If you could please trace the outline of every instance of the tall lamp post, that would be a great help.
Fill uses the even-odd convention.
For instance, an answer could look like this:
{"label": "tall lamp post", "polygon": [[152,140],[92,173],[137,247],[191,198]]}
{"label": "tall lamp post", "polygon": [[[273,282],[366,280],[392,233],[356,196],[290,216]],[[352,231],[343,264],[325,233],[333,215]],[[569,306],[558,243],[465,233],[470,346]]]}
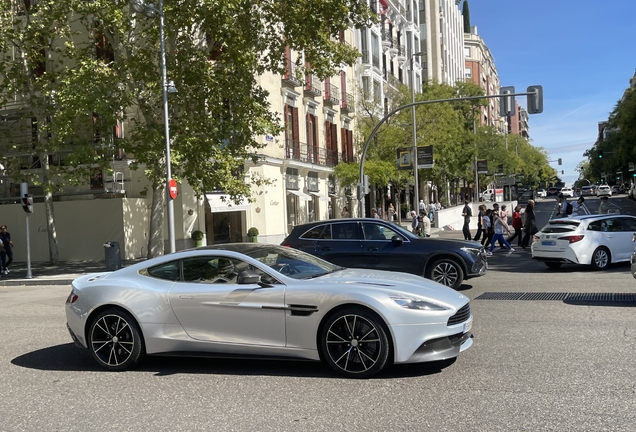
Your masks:
{"label": "tall lamp post", "polygon": [[165,146],[166,176],[165,190],[167,202],[168,235],[169,239],[170,254],[176,252],[174,217],[174,201],[170,194],[170,184],[172,179],[171,168],[168,103],[168,93],[177,91],[172,84],[170,86],[167,80],[165,46],[163,0],[158,0],[158,9],[151,4],[147,4],[142,0],[131,0],[130,3],[133,10],[146,16],[152,18],[159,16],[159,21],[161,56],[161,71],[163,102]]}
{"label": "tall lamp post", "polygon": [[[414,169],[414,200],[413,209],[419,214],[419,184],[418,167],[416,125],[416,108],[414,104],[411,109],[412,113],[412,138],[413,154],[412,161]],[[415,82],[414,57],[423,55],[425,52],[418,52],[412,54],[409,59],[411,74],[411,102],[415,104]]]}

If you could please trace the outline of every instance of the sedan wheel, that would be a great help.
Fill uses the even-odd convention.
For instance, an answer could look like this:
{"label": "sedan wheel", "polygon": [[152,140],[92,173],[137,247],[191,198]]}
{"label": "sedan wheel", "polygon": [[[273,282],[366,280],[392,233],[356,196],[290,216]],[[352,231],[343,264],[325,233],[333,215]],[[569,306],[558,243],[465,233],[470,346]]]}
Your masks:
{"label": "sedan wheel", "polygon": [[339,311],[328,318],[323,328],[321,336],[321,357],[335,370],[348,378],[367,378],[376,374],[386,366],[389,354],[389,344],[383,322],[373,314],[363,309],[352,308]]}
{"label": "sedan wheel", "polygon": [[597,270],[601,270],[607,268],[610,262],[610,255],[608,250],[604,247],[598,247],[594,252],[592,258],[591,264],[593,268]]}
{"label": "sedan wheel", "polygon": [[141,361],[144,353],[140,330],[137,324],[129,314],[121,310],[111,309],[102,312],[94,319],[90,327],[88,337],[88,345],[92,355],[101,366],[112,371],[119,371],[131,368]]}
{"label": "sedan wheel", "polygon": [[428,274],[426,276],[427,278],[439,283],[455,289],[459,288],[463,281],[463,271],[459,264],[449,259],[440,259],[442,260],[435,261],[429,268]]}

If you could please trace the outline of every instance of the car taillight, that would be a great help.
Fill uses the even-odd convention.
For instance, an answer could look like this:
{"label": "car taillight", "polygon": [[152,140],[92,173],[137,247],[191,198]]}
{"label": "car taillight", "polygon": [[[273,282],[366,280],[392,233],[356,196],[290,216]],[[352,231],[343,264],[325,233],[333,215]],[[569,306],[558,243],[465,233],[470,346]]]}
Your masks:
{"label": "car taillight", "polygon": [[289,248],[292,247],[288,244],[284,244],[281,246]]}
{"label": "car taillight", "polygon": [[71,292],[67,298],[66,301],[66,303],[72,304],[77,301],[78,297],[78,295],[74,293],[76,292]]}
{"label": "car taillight", "polygon": [[582,240],[585,237],[582,235],[575,235],[571,236],[568,236],[560,237],[557,239],[562,240],[568,240],[570,244],[571,243],[574,243]]}

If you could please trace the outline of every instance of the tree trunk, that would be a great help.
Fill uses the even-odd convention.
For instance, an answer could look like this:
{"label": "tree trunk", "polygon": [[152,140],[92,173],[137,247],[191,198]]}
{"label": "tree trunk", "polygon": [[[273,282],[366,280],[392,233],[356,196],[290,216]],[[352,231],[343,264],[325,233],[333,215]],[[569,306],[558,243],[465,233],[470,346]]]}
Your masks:
{"label": "tree trunk", "polygon": [[150,229],[148,245],[148,251],[147,258],[152,258],[163,255],[165,253],[165,249],[163,233],[164,219],[164,213],[165,191],[163,184],[155,184],[153,187],[152,204],[150,218]]}
{"label": "tree trunk", "polygon": [[45,214],[47,226],[47,231],[49,250],[49,259],[52,264],[59,264],[59,256],[57,239],[53,203],[53,195],[51,190],[48,155],[45,151],[38,154],[41,166],[42,174],[42,182],[44,193]]}

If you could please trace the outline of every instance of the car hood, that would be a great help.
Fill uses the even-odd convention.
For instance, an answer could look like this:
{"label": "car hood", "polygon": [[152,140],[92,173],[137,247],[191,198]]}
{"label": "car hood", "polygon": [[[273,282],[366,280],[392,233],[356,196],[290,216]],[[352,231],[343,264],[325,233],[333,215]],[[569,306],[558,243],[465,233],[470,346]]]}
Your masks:
{"label": "car hood", "polygon": [[451,239],[437,238],[418,238],[414,239],[408,239],[417,244],[423,243],[429,245],[435,246],[446,249],[466,247],[480,249],[483,247],[479,242],[468,240]]}
{"label": "car hood", "polygon": [[354,287],[366,290],[410,294],[438,300],[444,302],[454,305],[457,305],[458,300],[466,299],[466,297],[454,290],[441,284],[422,277],[406,273],[377,270],[346,268],[311,280],[314,281],[331,285],[338,284],[347,285],[349,290]]}

